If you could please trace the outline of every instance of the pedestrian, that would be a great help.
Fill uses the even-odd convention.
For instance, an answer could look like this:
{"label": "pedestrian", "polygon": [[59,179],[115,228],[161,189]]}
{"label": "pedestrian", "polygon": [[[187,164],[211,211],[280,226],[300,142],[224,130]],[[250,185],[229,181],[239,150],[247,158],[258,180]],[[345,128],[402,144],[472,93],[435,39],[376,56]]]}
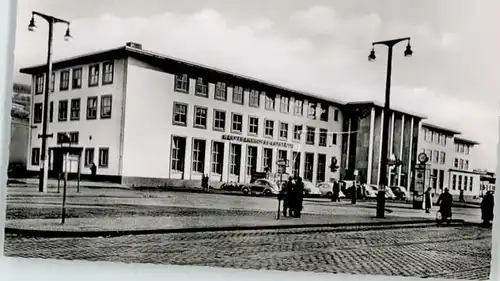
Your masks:
{"label": "pedestrian", "polygon": [[451,217],[451,210],[453,199],[452,195],[449,192],[448,188],[445,188],[443,193],[439,196],[437,203],[440,207],[439,211],[440,211],[442,217],[442,221],[446,220],[446,219]]}
{"label": "pedestrian", "polygon": [[484,227],[489,227],[494,215],[493,211],[494,209],[494,197],[491,191],[487,191],[481,203],[481,209],[483,224]]}
{"label": "pedestrian", "polygon": [[432,188],[430,187],[428,187],[424,194],[425,206],[425,211],[426,213],[430,213],[430,210],[432,206],[432,201],[431,194]]}
{"label": "pedestrian", "polygon": [[96,180],[96,174],[97,168],[94,162],[93,161],[90,167],[91,172],[92,180]]}
{"label": "pedestrian", "polygon": [[296,178],[296,182],[293,187],[293,200],[292,198],[293,204],[293,215],[296,219],[301,217],[301,213],[303,206],[304,188],[304,184],[301,177]]}
{"label": "pedestrian", "polygon": [[207,192],[208,190],[208,176],[205,174],[203,174],[201,182],[202,188],[204,192]]}
{"label": "pedestrian", "polygon": [[459,198],[459,202],[465,202],[464,195],[464,191],[462,188],[460,191]]}
{"label": "pedestrian", "polygon": [[338,181],[335,180],[333,183],[333,189],[332,198],[331,198],[333,203],[334,202],[340,201],[340,197],[339,195],[340,191],[340,187]]}
{"label": "pedestrian", "polygon": [[288,216],[292,217],[293,213],[292,203],[293,191],[293,184],[292,177],[289,177],[287,182],[286,182],[284,187],[282,191],[283,197],[283,215],[285,218],[288,214]]}

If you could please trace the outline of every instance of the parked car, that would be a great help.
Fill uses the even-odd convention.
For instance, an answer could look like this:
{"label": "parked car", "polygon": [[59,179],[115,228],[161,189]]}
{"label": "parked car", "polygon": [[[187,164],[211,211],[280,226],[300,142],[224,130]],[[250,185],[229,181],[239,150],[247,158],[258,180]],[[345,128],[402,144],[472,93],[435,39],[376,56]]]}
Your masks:
{"label": "parked car", "polygon": [[396,199],[396,195],[393,192],[391,188],[386,186],[385,189],[385,198],[390,199]]}
{"label": "parked car", "polygon": [[[333,194],[333,183],[325,182],[320,182],[322,183],[318,183],[317,186],[319,189],[321,195],[326,197],[330,199]],[[343,192],[339,190],[339,197],[341,198],[345,198],[345,196]]]}
{"label": "parked car", "polygon": [[242,185],[234,182],[230,182],[228,183],[222,183],[219,188],[220,190],[231,191],[241,191],[242,187]]}
{"label": "parked car", "polygon": [[318,187],[314,186],[314,185],[312,182],[308,181],[303,181],[304,187],[304,191],[305,195],[321,195],[321,193]]}
{"label": "parked car", "polygon": [[276,195],[279,193],[279,189],[278,185],[274,182],[270,180],[266,179],[258,179],[253,182],[254,183],[243,185],[241,189],[241,190],[245,195],[254,194],[259,194],[267,196]]}
{"label": "parked car", "polygon": [[399,186],[392,186],[390,187],[396,198],[396,199],[401,200],[405,200],[409,198],[409,194],[405,187]]}
{"label": "parked car", "polygon": [[365,189],[365,197],[368,198],[376,198],[377,196],[378,190],[378,186],[374,185],[364,185]]}

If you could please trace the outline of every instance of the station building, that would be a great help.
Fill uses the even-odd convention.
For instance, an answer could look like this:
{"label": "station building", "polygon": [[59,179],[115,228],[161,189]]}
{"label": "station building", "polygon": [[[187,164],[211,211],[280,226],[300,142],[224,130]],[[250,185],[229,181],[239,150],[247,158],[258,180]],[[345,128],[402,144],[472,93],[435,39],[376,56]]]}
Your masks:
{"label": "station building", "polygon": [[[89,166],[95,162],[99,178],[129,185],[199,185],[202,175],[207,174],[212,182],[248,182],[253,172],[267,172],[272,175],[278,172],[277,159],[289,159],[286,174],[296,174],[313,183],[339,178],[339,171],[330,168],[333,163],[340,162],[343,124],[342,102],[288,89],[262,81],[143,50],[140,44],[129,43],[123,47],[62,60],[54,63],[51,84],[48,132],[54,134],[54,138],[48,140],[48,147],[58,147],[63,133],[69,134],[73,146],[83,147],[84,155],[79,163],[74,158],[69,172],[75,172],[80,163],[83,176],[90,174]],[[33,76],[33,94],[28,169],[34,172],[40,169],[40,142],[44,78],[44,65],[21,69],[22,72]]]}

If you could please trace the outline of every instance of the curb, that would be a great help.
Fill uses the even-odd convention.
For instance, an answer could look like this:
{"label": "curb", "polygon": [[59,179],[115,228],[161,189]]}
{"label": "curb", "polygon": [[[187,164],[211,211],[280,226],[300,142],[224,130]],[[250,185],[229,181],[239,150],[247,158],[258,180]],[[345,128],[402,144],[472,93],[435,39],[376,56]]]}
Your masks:
{"label": "curb", "polygon": [[[403,221],[391,221],[379,222],[357,223],[344,223],[322,224],[291,225],[247,226],[212,227],[197,228],[197,227],[186,228],[164,229],[133,230],[89,231],[67,231],[47,230],[25,229],[5,227],[5,234],[12,234],[35,237],[53,238],[102,237],[112,237],[132,235],[170,234],[177,233],[191,233],[214,232],[237,231],[262,230],[302,229],[309,228],[333,228],[332,231],[336,228],[345,227],[352,227],[354,231],[356,227],[374,227],[391,226],[398,227],[415,225],[428,224],[435,225],[435,221],[431,219],[421,219],[423,220]],[[452,224],[466,225],[465,220],[452,220]]]}

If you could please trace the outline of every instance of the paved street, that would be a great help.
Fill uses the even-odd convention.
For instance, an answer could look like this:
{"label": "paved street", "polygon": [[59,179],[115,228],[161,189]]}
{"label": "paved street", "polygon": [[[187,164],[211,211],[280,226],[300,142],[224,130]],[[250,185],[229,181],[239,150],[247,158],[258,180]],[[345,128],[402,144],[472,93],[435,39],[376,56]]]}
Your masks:
{"label": "paved street", "polygon": [[475,227],[432,227],[430,228],[418,228],[333,232],[323,229],[199,233],[126,236],[111,238],[76,239],[70,238],[58,239],[34,238],[6,236],[5,255],[31,258],[47,258],[135,263],[145,263],[212,266],[251,269],[289,270],[337,273],[391,275],[487,280],[490,266],[491,231]]}

